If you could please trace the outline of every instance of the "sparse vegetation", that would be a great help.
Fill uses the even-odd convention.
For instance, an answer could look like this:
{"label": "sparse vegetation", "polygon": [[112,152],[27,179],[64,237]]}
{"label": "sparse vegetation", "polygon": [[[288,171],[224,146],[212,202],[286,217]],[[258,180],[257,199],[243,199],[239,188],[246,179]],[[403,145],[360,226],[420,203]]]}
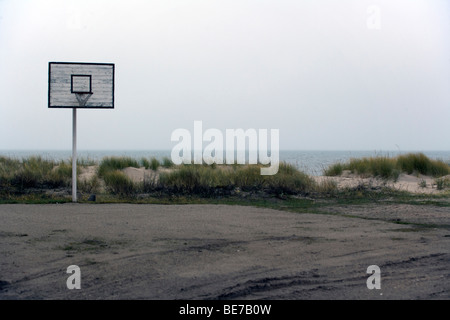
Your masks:
{"label": "sparse vegetation", "polygon": [[77,183],[79,191],[84,192],[90,194],[94,194],[99,192],[100,190],[101,184],[100,180],[97,175],[93,176],[87,180],[78,181]]}
{"label": "sparse vegetation", "polygon": [[419,183],[419,187],[424,188],[428,187],[427,186],[427,184],[425,180],[423,179],[421,179]]}
{"label": "sparse vegetation", "polygon": [[338,176],[342,174],[344,169],[344,165],[341,163],[335,163],[324,170],[324,175],[327,176]]}
{"label": "sparse vegetation", "polygon": [[439,190],[443,190],[447,188],[450,188],[450,178],[446,178],[443,177],[435,179],[436,188]]}
{"label": "sparse vegetation", "polygon": [[156,170],[161,166],[161,164],[157,158],[153,157],[149,159],[145,158],[142,158],[140,164],[141,162],[142,167],[145,167],[145,169],[149,169]]}
{"label": "sparse vegetation", "polygon": [[[81,194],[80,200],[87,199],[89,194],[98,194],[109,199],[127,199],[131,200],[171,197],[193,197],[213,199],[232,197],[240,199],[253,198],[287,199],[291,196],[301,196],[325,198],[372,198],[395,193],[395,191],[384,186],[378,186],[365,183],[355,187],[339,188],[335,179],[331,178],[316,180],[290,164],[282,162],[276,175],[268,176],[261,175],[261,165],[191,165],[187,164],[175,165],[168,157],[158,161],[155,157],[136,160],[129,157],[106,157],[97,164],[91,160],[82,160],[79,164],[79,171],[91,170],[91,174],[78,178],[78,190]],[[70,161],[54,161],[36,157],[19,160],[0,156],[0,198],[1,202],[29,201],[70,201],[72,165]],[[449,174],[449,166],[441,161],[431,160],[418,153],[395,158],[381,157],[374,158],[352,159],[347,163],[336,163],[324,171],[329,176],[340,176],[345,170],[365,177],[380,177],[384,179],[397,179],[401,172],[422,173],[441,175]],[[145,174],[143,181],[139,182],[134,181],[122,171],[128,167],[153,169]],[[450,188],[450,179],[446,178],[436,177],[433,186],[440,190]],[[423,178],[418,184],[423,188],[428,186]],[[87,166],[98,165],[97,172]]]}
{"label": "sparse vegetation", "polygon": [[191,193],[205,195],[229,194],[233,192],[263,192],[276,195],[305,193],[313,191],[315,185],[313,179],[289,164],[281,163],[277,175],[265,176],[260,174],[260,165],[235,165],[229,166],[223,165],[209,166],[183,165],[171,172],[161,174],[159,187],[168,189],[172,192],[183,193]]}
{"label": "sparse vegetation", "polygon": [[338,185],[336,181],[334,180],[328,179],[324,179],[324,180],[317,182],[315,187],[315,191],[320,194],[326,194],[335,195],[338,191]]}
{"label": "sparse vegetation", "polygon": [[61,162],[57,162],[39,157],[32,157],[25,159],[18,160],[4,157],[0,157],[0,189],[2,193],[16,193],[31,188],[48,188],[67,187],[71,180],[72,168],[71,163]]}
{"label": "sparse vegetation", "polygon": [[103,177],[107,190],[115,195],[125,196],[129,196],[135,192],[135,185],[124,173],[119,170],[114,170],[103,173]]}
{"label": "sparse vegetation", "polygon": [[352,173],[364,176],[371,176],[394,180],[398,179],[400,173],[429,175],[435,177],[441,177],[450,174],[450,166],[443,161],[430,159],[421,153],[401,155],[395,158],[383,157],[376,157],[357,159],[352,159],[347,163],[337,163],[324,170],[324,174],[328,176],[334,176],[341,175],[344,170],[348,170]]}
{"label": "sparse vegetation", "polygon": [[134,159],[130,157],[106,157],[100,162],[98,173],[100,177],[104,177],[104,175],[108,172],[116,170],[120,170],[124,169],[128,167],[133,167],[137,168],[141,167],[137,160]]}
{"label": "sparse vegetation", "polygon": [[160,165],[160,162],[154,157],[152,157],[150,161],[150,168],[153,170],[157,170]]}
{"label": "sparse vegetation", "polygon": [[162,166],[165,168],[171,168],[175,165],[174,164],[170,158],[166,157],[165,156],[162,160]]}
{"label": "sparse vegetation", "polygon": [[150,161],[146,158],[141,158],[140,164],[146,169],[148,169],[150,166]]}
{"label": "sparse vegetation", "polygon": [[400,170],[409,174],[417,174],[428,175],[434,177],[441,177],[450,174],[450,169],[449,165],[444,162],[440,160],[434,160],[430,159],[420,152],[416,154],[410,154],[399,156],[397,159],[397,165]]}

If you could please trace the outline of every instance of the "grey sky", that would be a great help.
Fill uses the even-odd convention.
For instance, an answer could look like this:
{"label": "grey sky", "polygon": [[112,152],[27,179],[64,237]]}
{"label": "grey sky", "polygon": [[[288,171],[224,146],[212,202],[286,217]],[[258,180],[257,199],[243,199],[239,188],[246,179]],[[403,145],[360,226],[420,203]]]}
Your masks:
{"label": "grey sky", "polygon": [[176,144],[170,141],[171,132],[179,127],[193,131],[193,120],[202,120],[204,129],[251,128],[280,129],[280,149],[382,150],[450,150],[450,2],[443,0],[341,0],[289,1],[285,0],[81,1],[24,1],[0,0],[0,149],[71,149],[71,109],[47,109],[48,61],[103,62],[116,64],[116,108],[112,110],[78,110],[78,149],[170,149]]}

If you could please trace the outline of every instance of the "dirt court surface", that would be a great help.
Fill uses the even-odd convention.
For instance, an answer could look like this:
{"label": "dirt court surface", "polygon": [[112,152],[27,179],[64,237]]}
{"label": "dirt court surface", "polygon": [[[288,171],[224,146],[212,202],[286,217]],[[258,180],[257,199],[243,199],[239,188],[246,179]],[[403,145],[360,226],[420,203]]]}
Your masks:
{"label": "dirt court surface", "polygon": [[[398,205],[371,205],[328,208],[334,215],[296,213],[244,206],[204,205],[76,204],[24,205],[0,205],[0,299],[264,299],[450,299],[450,207]],[[81,271],[81,290],[69,290],[65,284],[69,276],[66,272],[69,265],[78,265]],[[369,276],[366,272],[369,265],[379,265],[381,272],[381,289],[368,290],[366,283]],[[435,227],[423,227],[432,223]]]}

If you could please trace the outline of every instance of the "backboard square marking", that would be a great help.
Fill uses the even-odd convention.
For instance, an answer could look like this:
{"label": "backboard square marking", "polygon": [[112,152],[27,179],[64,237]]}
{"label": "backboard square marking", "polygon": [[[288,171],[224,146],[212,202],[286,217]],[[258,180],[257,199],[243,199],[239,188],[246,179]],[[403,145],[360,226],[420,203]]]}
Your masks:
{"label": "backboard square marking", "polygon": [[71,92],[74,93],[92,93],[92,76],[90,75],[76,75],[72,74],[71,77]]}

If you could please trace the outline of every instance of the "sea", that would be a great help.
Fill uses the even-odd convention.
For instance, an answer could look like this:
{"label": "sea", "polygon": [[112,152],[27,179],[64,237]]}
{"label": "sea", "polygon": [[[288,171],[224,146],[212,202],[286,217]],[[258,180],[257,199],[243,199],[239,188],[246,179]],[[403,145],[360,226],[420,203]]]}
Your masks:
{"label": "sea", "polygon": [[[395,150],[391,151],[349,150],[332,151],[328,150],[280,150],[279,155],[280,160],[291,164],[308,174],[318,176],[323,174],[323,171],[331,165],[339,162],[343,163],[348,161],[352,158],[374,157],[378,156],[393,157],[404,154],[421,152],[431,159],[442,160],[450,165],[450,151],[425,151],[415,150],[405,151]],[[77,150],[77,158],[99,162],[105,157],[118,156],[124,156],[137,159],[154,157],[160,160],[166,157],[170,158],[171,154],[171,150]],[[40,156],[45,159],[58,161],[63,160],[70,160],[72,156],[72,150],[0,150],[0,156],[4,156],[19,159],[27,158],[31,156]]]}

